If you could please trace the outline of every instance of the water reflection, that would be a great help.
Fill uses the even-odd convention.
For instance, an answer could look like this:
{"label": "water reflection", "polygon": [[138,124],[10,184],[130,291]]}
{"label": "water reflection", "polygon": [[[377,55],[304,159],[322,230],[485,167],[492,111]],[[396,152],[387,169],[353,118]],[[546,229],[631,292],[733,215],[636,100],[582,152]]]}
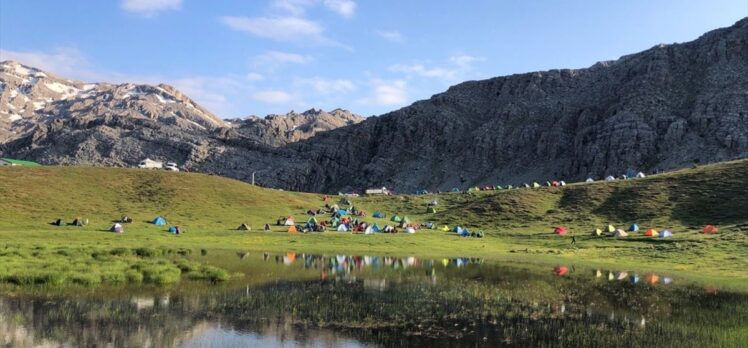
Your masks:
{"label": "water reflection", "polygon": [[83,296],[77,293],[31,297],[0,296],[0,345],[15,347],[50,346],[176,347],[249,346],[456,346],[626,346],[746,346],[744,329],[748,324],[748,295],[688,285],[685,280],[664,282],[669,277],[652,273],[579,268],[572,265],[560,265],[549,269],[487,262],[479,258],[425,259],[410,257],[332,255],[326,256],[297,253],[274,254],[263,253],[240,256],[240,266],[249,271],[272,275],[268,280],[221,287],[191,284],[150,294],[105,293]]}

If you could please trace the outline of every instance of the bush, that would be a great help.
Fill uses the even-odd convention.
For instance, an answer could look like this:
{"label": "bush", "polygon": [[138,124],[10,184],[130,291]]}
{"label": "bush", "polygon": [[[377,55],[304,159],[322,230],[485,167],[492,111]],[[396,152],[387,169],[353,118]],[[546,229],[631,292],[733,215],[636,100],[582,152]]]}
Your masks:
{"label": "bush", "polygon": [[131,253],[130,249],[126,248],[120,248],[122,247],[118,248],[117,248],[110,250],[110,254],[114,256],[123,256],[128,255]]}
{"label": "bush", "polygon": [[76,274],[71,277],[71,282],[75,284],[86,286],[91,286],[96,285],[101,283],[101,277],[95,274]]}
{"label": "bush", "polygon": [[137,270],[132,269],[130,270],[125,271],[124,276],[128,283],[137,284],[139,284],[143,282],[144,278],[143,274]]}
{"label": "bush", "polygon": [[134,254],[139,257],[146,258],[151,258],[156,256],[157,254],[156,250],[150,248],[146,248],[142,247],[143,248],[137,248],[133,250]]}

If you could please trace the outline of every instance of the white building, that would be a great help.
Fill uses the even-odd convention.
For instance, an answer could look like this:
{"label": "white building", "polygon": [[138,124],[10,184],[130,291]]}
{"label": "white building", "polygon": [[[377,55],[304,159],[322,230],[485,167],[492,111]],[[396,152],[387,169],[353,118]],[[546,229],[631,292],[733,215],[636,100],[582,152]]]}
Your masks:
{"label": "white building", "polygon": [[142,160],[138,165],[139,168],[150,169],[158,168],[157,169],[163,168],[163,162],[152,160],[148,158]]}
{"label": "white building", "polygon": [[388,195],[390,194],[389,190],[385,187],[381,187],[383,188],[373,188],[367,189],[365,190],[365,194],[370,195]]}

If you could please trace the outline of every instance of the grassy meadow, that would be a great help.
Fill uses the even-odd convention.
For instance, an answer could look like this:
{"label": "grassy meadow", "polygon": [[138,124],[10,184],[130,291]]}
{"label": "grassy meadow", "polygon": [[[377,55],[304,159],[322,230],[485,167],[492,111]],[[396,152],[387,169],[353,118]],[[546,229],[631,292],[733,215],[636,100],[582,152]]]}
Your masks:
{"label": "grassy meadow", "polygon": [[[539,264],[572,263],[626,269],[665,271],[732,287],[745,287],[748,282],[748,183],[748,160],[703,166],[636,180],[572,184],[561,188],[545,187],[482,192],[362,197],[351,198],[353,205],[370,213],[364,220],[384,226],[392,215],[408,216],[414,223],[433,221],[440,227],[458,225],[486,233],[484,238],[462,238],[441,230],[420,230],[415,234],[387,234],[365,235],[337,232],[289,234],[283,226],[274,226],[277,217],[293,215],[299,225],[308,218],[304,211],[325,206],[321,194],[298,193],[256,187],[235,180],[202,174],[110,168],[70,167],[0,167],[0,283],[19,285],[171,284],[185,279],[221,281],[242,275],[213,261],[196,261],[194,256],[212,250],[359,254],[434,257],[470,256]],[[597,237],[591,231],[609,224],[625,229],[634,222],[642,229],[626,238]],[[109,227],[124,214],[134,218],[122,234],[108,232]],[[647,228],[669,228],[675,235],[671,238],[655,238],[642,236]],[[54,226],[50,223],[59,218],[69,223],[76,217],[90,220],[88,226]],[[721,230],[716,236],[699,233],[705,224],[716,224]],[[166,232],[168,225],[179,225],[185,233],[176,236]],[[552,234],[554,226],[568,226],[570,233],[563,236]],[[167,218],[167,227],[149,224],[157,215]],[[426,213],[427,203],[437,199],[436,213]],[[376,209],[388,215],[386,219],[370,218]],[[242,222],[250,225],[253,231],[236,231]],[[265,223],[273,224],[271,233],[261,231]],[[340,198],[332,195],[333,204]]]}

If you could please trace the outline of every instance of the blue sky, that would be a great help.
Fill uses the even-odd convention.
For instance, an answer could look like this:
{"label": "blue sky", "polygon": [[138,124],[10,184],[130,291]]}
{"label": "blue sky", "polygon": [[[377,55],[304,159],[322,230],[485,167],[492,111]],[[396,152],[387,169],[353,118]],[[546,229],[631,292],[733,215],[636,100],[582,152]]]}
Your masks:
{"label": "blue sky", "polygon": [[221,117],[239,117],[317,108],[345,108],[364,115],[381,114],[429,97],[460,81],[555,68],[580,68],[652,47],[657,44],[690,41],[710,30],[730,25],[748,15],[748,0],[668,0],[586,1],[566,0],[526,1],[476,0],[472,1],[302,0],[205,1],[201,0],[35,0],[1,1],[0,6],[0,60],[13,59],[67,77],[86,81],[170,83]]}

